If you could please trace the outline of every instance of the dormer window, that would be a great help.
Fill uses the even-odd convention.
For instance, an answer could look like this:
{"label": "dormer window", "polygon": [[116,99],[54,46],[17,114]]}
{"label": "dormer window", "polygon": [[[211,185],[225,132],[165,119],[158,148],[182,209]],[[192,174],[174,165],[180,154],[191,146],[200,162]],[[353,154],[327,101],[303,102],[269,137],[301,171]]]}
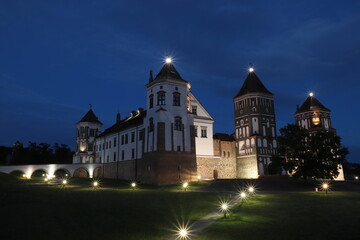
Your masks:
{"label": "dormer window", "polygon": [[176,92],[174,92],[173,95],[173,106],[180,106],[180,93]]}
{"label": "dormer window", "polygon": [[197,115],[197,106],[192,106],[191,109],[192,114]]}
{"label": "dormer window", "polygon": [[158,94],[157,99],[158,100],[157,105],[164,105],[166,104],[165,99],[165,93],[164,91],[160,91],[156,94]]}

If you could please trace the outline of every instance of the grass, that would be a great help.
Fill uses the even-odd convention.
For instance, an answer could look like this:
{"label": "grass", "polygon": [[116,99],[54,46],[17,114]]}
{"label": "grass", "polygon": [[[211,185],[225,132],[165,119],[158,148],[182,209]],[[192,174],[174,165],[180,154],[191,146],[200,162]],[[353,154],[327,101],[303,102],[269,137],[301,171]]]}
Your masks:
{"label": "grass", "polygon": [[[92,188],[90,179],[70,179],[70,186],[62,187],[58,185],[45,184],[43,179],[27,180],[0,173],[0,198],[1,230],[0,239],[8,240],[15,239],[83,239],[90,240],[94,239],[147,240],[163,240],[171,235],[177,221],[195,221],[218,207],[219,199],[224,199],[229,196],[215,193],[225,189],[230,190],[237,186],[238,181],[220,181],[211,183],[197,182],[191,184],[187,192],[181,191],[178,185],[162,187],[146,186],[141,185],[137,190],[130,190],[130,182],[123,182],[115,180],[100,180],[100,188],[96,189]],[[289,239],[360,239],[360,229],[357,225],[360,221],[360,193],[335,191],[328,193],[300,192],[298,186],[289,182],[278,182],[278,186],[272,182],[262,182],[258,189],[265,189],[269,193],[255,195],[242,204],[235,207],[226,219],[220,219],[198,236],[194,236],[191,240]],[[279,184],[288,184],[287,190],[295,189],[296,192],[278,193]],[[345,189],[359,185],[351,183]],[[215,192],[204,192],[205,188]],[[271,193],[271,187],[277,191]],[[198,192],[192,191],[198,189],[203,190]],[[313,191],[312,185],[309,189]]]}
{"label": "grass", "polygon": [[228,218],[219,220],[207,229],[200,235],[193,240],[232,240],[245,239],[249,240],[254,239],[355,239],[360,239],[360,230],[359,226],[360,218],[360,193],[340,192],[332,192],[328,194],[327,193],[288,193],[264,194],[255,196],[251,199],[234,209]]}
{"label": "grass", "polygon": [[[0,174],[0,211],[2,220],[1,227],[1,239],[84,239],[88,240],[95,239],[121,239],[130,240],[134,239],[153,240],[163,239],[171,235],[176,221],[193,221],[200,218],[214,208],[220,194],[204,192],[179,191],[179,186],[156,187],[148,186],[141,186],[138,190],[129,190],[129,183],[107,180],[101,180],[101,188],[97,189],[90,188],[91,182],[84,179],[71,179],[71,186],[63,187],[56,185],[47,185],[41,180],[25,180],[17,179],[8,175]],[[196,188],[202,184],[194,183],[192,188]]]}

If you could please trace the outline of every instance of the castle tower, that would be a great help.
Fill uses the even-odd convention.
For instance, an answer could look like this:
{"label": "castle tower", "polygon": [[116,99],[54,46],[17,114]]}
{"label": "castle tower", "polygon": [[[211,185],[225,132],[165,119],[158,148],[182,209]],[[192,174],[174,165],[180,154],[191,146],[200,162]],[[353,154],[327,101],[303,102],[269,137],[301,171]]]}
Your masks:
{"label": "castle tower", "polygon": [[308,97],[305,101],[301,106],[302,107],[297,107],[297,111],[295,113],[295,119],[297,124],[302,127],[310,131],[310,132],[314,132],[319,130],[336,131],[336,130],[332,128],[331,120],[330,115],[331,111],[322,104],[321,104],[319,100],[315,98],[314,94],[310,93]]}
{"label": "castle tower", "polygon": [[259,175],[268,175],[268,166],[271,161],[271,157],[276,151],[277,146],[276,137],[276,125],[274,103],[274,96],[263,84],[255,73],[253,68],[249,68],[249,73],[239,92],[234,98],[235,135],[237,151],[237,177],[242,178],[258,178]]}
{"label": "castle tower", "polygon": [[77,129],[76,146],[76,151],[73,157],[73,163],[95,163],[95,153],[94,148],[95,138],[101,131],[103,125],[98,119],[94,112],[90,109],[84,116],[76,125]]}
{"label": "castle tower", "polygon": [[[298,125],[308,130],[310,134],[320,130],[335,132],[337,131],[332,126],[330,112],[331,114],[331,110],[325,107],[319,100],[315,98],[314,94],[311,92],[308,97],[305,101],[301,106],[302,107],[297,107],[297,111],[295,113],[295,120]],[[343,169],[341,165],[339,165],[339,174],[335,180],[343,181],[345,179]]]}
{"label": "castle tower", "polygon": [[196,175],[196,166],[194,124],[193,116],[189,112],[190,102],[189,98],[190,88],[190,84],[181,77],[172,63],[171,58],[167,58],[165,63],[160,71],[154,79],[151,71],[149,82],[146,86],[147,90],[147,109],[146,118],[144,122],[145,131],[144,136],[144,157],[142,163],[142,176],[144,181],[156,184],[169,183],[175,183],[192,180]]}

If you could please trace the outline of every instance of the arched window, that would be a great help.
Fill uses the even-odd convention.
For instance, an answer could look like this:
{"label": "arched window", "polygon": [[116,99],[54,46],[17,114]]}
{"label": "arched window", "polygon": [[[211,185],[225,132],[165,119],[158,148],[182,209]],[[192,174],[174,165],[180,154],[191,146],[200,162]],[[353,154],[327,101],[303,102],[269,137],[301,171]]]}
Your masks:
{"label": "arched window", "polygon": [[174,130],[176,130],[181,131],[182,129],[182,122],[181,117],[175,117],[174,124]]}
{"label": "arched window", "polygon": [[150,118],[149,121],[149,132],[151,132],[155,129],[154,128],[153,118]]}
{"label": "arched window", "polygon": [[153,95],[152,93],[149,97],[149,108],[153,108],[153,103],[154,105],[153,99],[154,101],[153,96]]}
{"label": "arched window", "polygon": [[157,100],[157,105],[163,105],[167,104],[165,102],[165,93],[164,91],[160,91],[156,94],[158,94],[157,98],[158,102]]}
{"label": "arched window", "polygon": [[253,107],[252,110],[252,112],[256,112],[256,107]]}
{"label": "arched window", "polygon": [[180,106],[180,93],[176,92],[174,92],[173,95],[173,106]]}

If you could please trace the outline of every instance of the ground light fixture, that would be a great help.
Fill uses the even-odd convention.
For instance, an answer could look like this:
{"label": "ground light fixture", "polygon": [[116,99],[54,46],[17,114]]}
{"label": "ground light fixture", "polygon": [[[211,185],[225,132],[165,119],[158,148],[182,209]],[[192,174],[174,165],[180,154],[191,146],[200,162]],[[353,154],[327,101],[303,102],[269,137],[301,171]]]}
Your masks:
{"label": "ground light fixture", "polygon": [[357,176],[355,176],[355,180],[358,180],[360,178]]}
{"label": "ground light fixture", "polygon": [[62,183],[64,185],[66,185],[68,183],[67,180],[63,180]]}
{"label": "ground light fixture", "polygon": [[46,178],[44,180],[45,182],[49,182],[47,181],[50,179]]}
{"label": "ground light fixture", "polygon": [[221,202],[220,205],[220,209],[224,214],[224,218],[226,218],[226,215],[229,210],[229,206],[227,202]]}
{"label": "ground light fixture", "polygon": [[254,193],[255,190],[254,187],[250,186],[248,189],[249,193]]}
{"label": "ground light fixture", "polygon": [[240,194],[240,196],[242,199],[246,198],[246,194],[243,190]]}
{"label": "ground light fixture", "polygon": [[182,186],[185,192],[187,189],[189,184],[187,183],[189,182],[184,182],[182,185]]}
{"label": "ground light fixture", "polygon": [[185,229],[180,229],[178,234],[180,238],[180,239],[184,239],[188,238],[188,231]]}
{"label": "ground light fixture", "polygon": [[93,183],[93,187],[96,188],[99,186],[99,182],[98,181],[94,181]]}
{"label": "ground light fixture", "polygon": [[132,189],[135,189],[137,185],[136,182],[132,182],[131,185]]}
{"label": "ground light fixture", "polygon": [[201,180],[201,176],[199,174],[197,177],[198,180]]}
{"label": "ground light fixture", "polygon": [[326,194],[328,193],[329,185],[328,183],[323,183],[322,185],[322,189],[325,190]]}

